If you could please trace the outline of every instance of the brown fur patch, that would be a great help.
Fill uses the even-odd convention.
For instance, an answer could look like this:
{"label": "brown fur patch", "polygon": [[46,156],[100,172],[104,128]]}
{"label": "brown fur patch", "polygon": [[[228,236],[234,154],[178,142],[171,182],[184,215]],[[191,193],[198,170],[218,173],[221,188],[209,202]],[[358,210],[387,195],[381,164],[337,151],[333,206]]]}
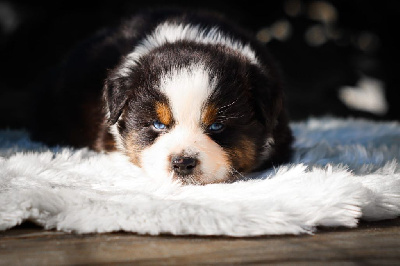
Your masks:
{"label": "brown fur patch", "polygon": [[205,125],[210,125],[214,123],[217,117],[218,110],[215,105],[210,104],[208,105],[207,105],[202,114],[202,123]]}
{"label": "brown fur patch", "polygon": [[115,151],[117,150],[114,138],[113,137],[109,132],[99,132],[99,135],[96,140],[94,144],[93,149],[97,151],[105,151],[110,152]]}
{"label": "brown fur patch", "polygon": [[94,144],[90,147],[97,151],[103,151],[110,152],[115,151],[117,150],[116,145],[114,138],[110,132],[109,133],[109,128],[108,124],[105,119],[104,119],[100,126],[98,130],[97,139],[96,137]]}
{"label": "brown fur patch", "polygon": [[155,106],[157,115],[160,122],[166,125],[170,125],[172,122],[172,114],[170,109],[168,105],[164,103],[158,102],[157,101]]}
{"label": "brown fur patch", "polygon": [[230,149],[229,149],[228,153],[230,156],[232,161],[232,165],[237,171],[242,172],[248,172],[252,170],[256,164],[256,146],[254,142],[253,142],[249,139],[245,137],[243,137],[237,144],[236,146]]}
{"label": "brown fur patch", "polygon": [[132,132],[127,136],[125,143],[125,152],[131,162],[137,166],[141,167],[140,154],[141,156],[142,147],[138,146],[137,141],[136,142],[137,134]]}

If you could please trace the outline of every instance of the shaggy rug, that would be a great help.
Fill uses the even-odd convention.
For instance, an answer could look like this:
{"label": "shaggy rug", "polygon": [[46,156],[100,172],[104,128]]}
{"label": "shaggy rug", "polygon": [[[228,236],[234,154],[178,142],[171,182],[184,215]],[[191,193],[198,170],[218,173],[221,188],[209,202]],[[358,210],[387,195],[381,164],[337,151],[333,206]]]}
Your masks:
{"label": "shaggy rug", "polygon": [[268,171],[255,174],[242,181],[231,184],[215,184],[203,186],[181,186],[168,180],[151,180],[119,154],[100,154],[84,149],[71,149],[67,147],[49,147],[30,141],[28,133],[20,131],[0,131],[0,230],[7,230],[29,219],[45,228],[80,233],[123,231],[155,235],[164,233],[175,234],[246,236],[313,233],[318,226],[335,226],[356,227],[360,219],[375,220],[395,218],[400,214],[400,124],[396,122],[376,122],[353,119],[320,118],[291,124],[296,140],[294,147],[295,152],[291,163]]}

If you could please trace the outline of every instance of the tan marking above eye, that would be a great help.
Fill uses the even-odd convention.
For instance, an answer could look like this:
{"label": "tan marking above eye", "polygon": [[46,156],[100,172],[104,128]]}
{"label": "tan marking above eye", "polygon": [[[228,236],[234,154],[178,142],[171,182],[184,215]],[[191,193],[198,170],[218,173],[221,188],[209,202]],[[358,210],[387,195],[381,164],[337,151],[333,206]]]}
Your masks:
{"label": "tan marking above eye", "polygon": [[165,125],[170,125],[172,122],[172,114],[170,109],[168,105],[164,103],[160,102],[156,102],[155,108],[156,110],[157,116],[160,122],[164,124]]}
{"label": "tan marking above eye", "polygon": [[203,124],[208,126],[209,125],[213,124],[216,120],[217,118],[218,110],[215,106],[215,105],[210,104],[208,105],[207,105],[202,114],[202,115],[201,119]]}

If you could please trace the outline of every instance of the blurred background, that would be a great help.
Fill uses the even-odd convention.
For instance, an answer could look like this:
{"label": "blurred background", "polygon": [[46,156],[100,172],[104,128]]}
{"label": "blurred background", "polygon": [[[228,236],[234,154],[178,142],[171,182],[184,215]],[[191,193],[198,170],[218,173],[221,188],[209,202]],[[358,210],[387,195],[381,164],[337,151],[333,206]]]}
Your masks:
{"label": "blurred background", "polygon": [[30,108],[33,95],[32,84],[39,79],[44,78],[60,61],[66,53],[82,40],[101,28],[143,8],[163,6],[175,6],[208,9],[220,12],[250,30],[268,47],[278,63],[284,76],[288,108],[291,119],[295,121],[326,115],[341,117],[361,117],[378,120],[400,120],[400,106],[398,102],[399,78],[399,56],[398,47],[395,41],[398,31],[397,27],[400,14],[400,1],[394,0],[368,1],[357,0],[329,1],[304,0],[264,1],[167,1],[127,1],[119,0],[99,1],[89,5],[82,1],[8,1],[0,0],[0,128],[24,128],[30,120]]}

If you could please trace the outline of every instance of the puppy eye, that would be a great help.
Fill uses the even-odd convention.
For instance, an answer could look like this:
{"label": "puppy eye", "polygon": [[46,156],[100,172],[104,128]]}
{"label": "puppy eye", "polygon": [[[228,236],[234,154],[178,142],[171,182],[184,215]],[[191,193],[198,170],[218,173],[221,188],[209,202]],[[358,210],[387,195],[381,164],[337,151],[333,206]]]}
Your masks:
{"label": "puppy eye", "polygon": [[153,127],[155,130],[162,131],[168,128],[167,127],[167,126],[159,121],[154,121],[153,123]]}
{"label": "puppy eye", "polygon": [[211,124],[208,128],[209,131],[214,133],[218,133],[222,131],[224,129],[224,125],[221,123],[215,123]]}

